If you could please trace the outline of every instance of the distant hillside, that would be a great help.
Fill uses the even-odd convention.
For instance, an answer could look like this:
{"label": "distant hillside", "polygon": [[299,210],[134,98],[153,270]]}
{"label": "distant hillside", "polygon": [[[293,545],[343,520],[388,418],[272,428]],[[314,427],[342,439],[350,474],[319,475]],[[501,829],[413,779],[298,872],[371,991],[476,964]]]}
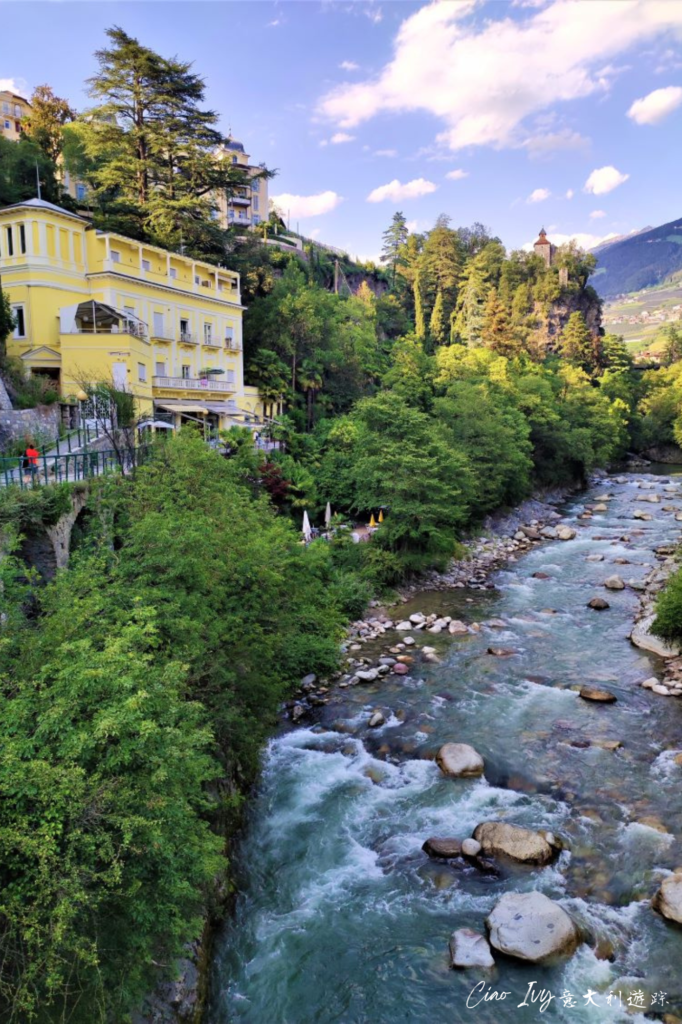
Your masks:
{"label": "distant hillside", "polygon": [[636,291],[662,283],[682,268],[682,218],[655,228],[648,228],[634,234],[615,239],[596,248],[594,252],[598,259],[598,267],[590,281],[602,297],[610,297]]}

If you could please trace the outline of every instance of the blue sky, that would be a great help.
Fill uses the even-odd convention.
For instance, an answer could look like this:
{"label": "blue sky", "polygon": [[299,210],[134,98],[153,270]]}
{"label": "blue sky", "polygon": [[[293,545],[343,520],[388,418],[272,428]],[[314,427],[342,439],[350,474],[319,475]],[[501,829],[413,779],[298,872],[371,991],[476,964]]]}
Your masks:
{"label": "blue sky", "polygon": [[679,183],[682,115],[682,0],[446,0],[431,4],[377,0],[249,0],[202,2],[24,2],[3,4],[0,79],[28,91],[45,81],[80,110],[88,105],[84,80],[95,71],[94,51],[105,43],[104,29],[116,23],[159,52],[192,60],[207,84],[207,103],[222,114],[222,128],[244,142],[253,159],[279,171],[269,190],[302,231],[367,258],[380,252],[381,234],[396,209],[402,210],[415,230],[427,230],[441,212],[449,214],[455,226],[482,220],[512,249],[532,240],[543,224],[554,241],[573,235],[584,243],[682,217]]}

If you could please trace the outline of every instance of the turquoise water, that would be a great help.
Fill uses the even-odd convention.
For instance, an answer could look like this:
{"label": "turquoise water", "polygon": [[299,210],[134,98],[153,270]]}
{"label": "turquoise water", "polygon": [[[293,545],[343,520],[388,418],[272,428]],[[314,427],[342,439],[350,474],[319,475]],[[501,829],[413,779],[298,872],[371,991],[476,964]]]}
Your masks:
{"label": "turquoise water", "polygon": [[[682,929],[665,923],[647,903],[665,872],[682,863],[682,768],[673,759],[682,749],[682,699],[655,696],[638,686],[662,665],[627,641],[639,597],[631,590],[607,593],[600,584],[609,574],[641,579],[655,563],[654,546],[678,538],[681,524],[662,505],[682,506],[682,493],[667,494],[659,477],[639,475],[622,484],[605,481],[563,510],[579,536],[571,542],[547,542],[494,576],[498,591],[425,594],[401,611],[437,610],[472,622],[501,617],[506,626],[462,637],[413,634],[418,644],[436,647],[443,663],[430,665],[417,654],[410,675],[338,691],[310,727],[283,730],[267,747],[262,782],[237,859],[241,893],[234,917],[219,938],[213,972],[209,1024],[365,1024],[558,1021],[596,1022],[646,1019],[626,1001],[643,1002],[649,1019],[682,1010]],[[528,966],[496,954],[496,969],[486,972],[449,970],[448,938],[456,927],[484,930],[483,921],[503,892],[538,889],[561,902],[590,938],[571,959],[553,967]],[[498,818],[561,835],[569,848],[547,868],[502,867],[496,875],[430,861],[420,848],[429,835],[468,837],[480,821]],[[445,741],[470,742],[486,759],[485,777],[475,780],[444,779],[431,758]],[[605,685],[618,695],[616,705],[597,705],[582,700],[570,687],[584,682]],[[586,522],[576,519],[585,503],[606,490],[614,495],[607,512]],[[521,1006],[530,983],[556,996],[541,1014],[538,1004]],[[656,482],[661,505],[636,503],[639,480]],[[477,983],[508,994],[504,1000],[479,1002],[482,992],[469,996]],[[607,594],[611,609],[596,613],[585,606],[594,594]],[[372,709],[382,708],[388,724],[370,731],[366,722]],[[490,644],[515,649],[513,657],[497,658],[485,653]],[[596,740],[622,740],[617,753],[598,747]],[[652,523],[631,519],[637,507],[653,513]],[[401,637],[391,633],[374,651],[382,651]],[[603,563],[585,561],[593,553],[605,554]],[[575,1006],[562,1004],[563,992],[571,992]],[[537,570],[551,575],[549,581],[531,578]],[[612,564],[620,556],[632,564]]]}

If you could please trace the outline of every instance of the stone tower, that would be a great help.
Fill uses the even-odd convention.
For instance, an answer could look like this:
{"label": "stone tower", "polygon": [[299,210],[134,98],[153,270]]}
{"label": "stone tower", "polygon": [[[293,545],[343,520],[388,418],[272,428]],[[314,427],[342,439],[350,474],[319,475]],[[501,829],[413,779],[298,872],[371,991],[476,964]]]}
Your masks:
{"label": "stone tower", "polygon": [[543,259],[547,267],[551,267],[556,248],[548,239],[544,227],[540,231],[539,236],[533,247],[535,253]]}

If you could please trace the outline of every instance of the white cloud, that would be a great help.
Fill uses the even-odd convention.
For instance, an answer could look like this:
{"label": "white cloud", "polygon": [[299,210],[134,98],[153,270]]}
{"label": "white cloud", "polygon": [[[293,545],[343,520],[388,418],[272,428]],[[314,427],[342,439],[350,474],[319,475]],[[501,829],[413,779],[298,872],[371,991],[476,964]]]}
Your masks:
{"label": "white cloud", "polygon": [[[580,248],[587,250],[591,249],[605,242],[618,236],[616,233],[612,232],[602,236],[584,232],[577,232],[572,234],[558,233],[550,232],[549,237],[550,241],[556,245],[562,245],[572,241],[576,243]],[[534,240],[523,244],[522,248],[527,251],[532,251],[535,238]]]}
{"label": "white cloud", "polygon": [[328,190],[317,194],[308,196],[303,196],[285,193],[271,197],[272,203],[283,213],[284,217],[301,218],[313,217],[327,213],[333,210],[343,201],[343,197],[332,190]]}
{"label": "white cloud", "polygon": [[269,22],[268,22],[266,27],[276,27],[282,24],[282,19],[278,18],[277,18],[273,20]]}
{"label": "white cloud", "polygon": [[574,190],[569,188],[566,193],[564,197],[568,200],[571,200],[574,196]]}
{"label": "white cloud", "polygon": [[536,188],[529,196],[527,200],[528,203],[538,203],[547,200],[551,195],[550,189],[542,188]]}
{"label": "white cloud", "polygon": [[628,174],[624,174],[620,172],[614,167],[610,165],[595,170],[591,173],[586,182],[584,187],[584,191],[595,195],[607,194],[630,178]]}
{"label": "white cloud", "polygon": [[374,155],[380,157],[394,158],[398,156],[397,150],[393,149],[381,149],[375,151]]}
{"label": "white cloud", "polygon": [[369,0],[369,4],[363,7],[363,12],[373,24],[379,24],[383,19],[383,13],[381,7],[375,6],[373,0]]}
{"label": "white cloud", "polygon": [[554,132],[549,132],[533,135],[524,141],[523,145],[531,158],[546,158],[558,151],[575,151],[588,149],[590,145],[590,140],[579,133],[567,128]]}
{"label": "white cloud", "polygon": [[[393,57],[375,77],[338,86],[321,98],[318,112],[345,128],[352,128],[384,111],[391,113],[424,110],[440,120],[444,128],[438,139],[453,151],[470,145],[513,146],[526,145],[533,134],[524,123],[526,118],[559,104],[605,91],[618,69],[611,63],[639,43],[682,34],[682,4],[653,0],[590,0],[589,4],[554,0],[543,8],[520,8],[518,16],[509,18],[504,5],[497,5],[498,16],[475,22],[469,17],[476,5],[475,0],[428,3],[402,21],[395,40]],[[549,142],[578,143],[566,134]]]}
{"label": "white cloud", "polygon": [[359,70],[359,65],[353,61],[345,60],[338,65],[340,69],[348,71],[355,71]]}
{"label": "white cloud", "polygon": [[403,184],[397,178],[389,183],[376,188],[368,195],[367,201],[375,203],[387,200],[398,201],[422,196],[436,191],[437,185],[423,178],[419,178]]}
{"label": "white cloud", "polygon": [[606,216],[606,212],[602,210],[595,210],[590,213],[589,217],[594,220],[596,219],[600,219]]}
{"label": "white cloud", "polygon": [[445,176],[447,179],[454,180],[460,180],[465,178],[469,176],[469,172],[465,171],[462,169],[454,169],[454,170],[447,172]]}
{"label": "white cloud", "polygon": [[27,85],[26,80],[22,78],[0,78],[0,91],[7,91],[15,93],[25,98],[29,98],[29,91]]}
{"label": "white cloud", "polygon": [[417,231],[419,222],[417,219],[416,219],[406,221],[405,225],[408,231],[413,233]]}
{"label": "white cloud", "polygon": [[347,143],[353,141],[356,137],[352,135],[344,132],[338,132],[333,135],[329,141],[334,145],[339,144]]}
{"label": "white cloud", "polygon": [[627,113],[629,117],[639,125],[651,125],[659,123],[677,108],[682,102],[682,87],[669,86],[651,92],[646,96],[633,102]]}

